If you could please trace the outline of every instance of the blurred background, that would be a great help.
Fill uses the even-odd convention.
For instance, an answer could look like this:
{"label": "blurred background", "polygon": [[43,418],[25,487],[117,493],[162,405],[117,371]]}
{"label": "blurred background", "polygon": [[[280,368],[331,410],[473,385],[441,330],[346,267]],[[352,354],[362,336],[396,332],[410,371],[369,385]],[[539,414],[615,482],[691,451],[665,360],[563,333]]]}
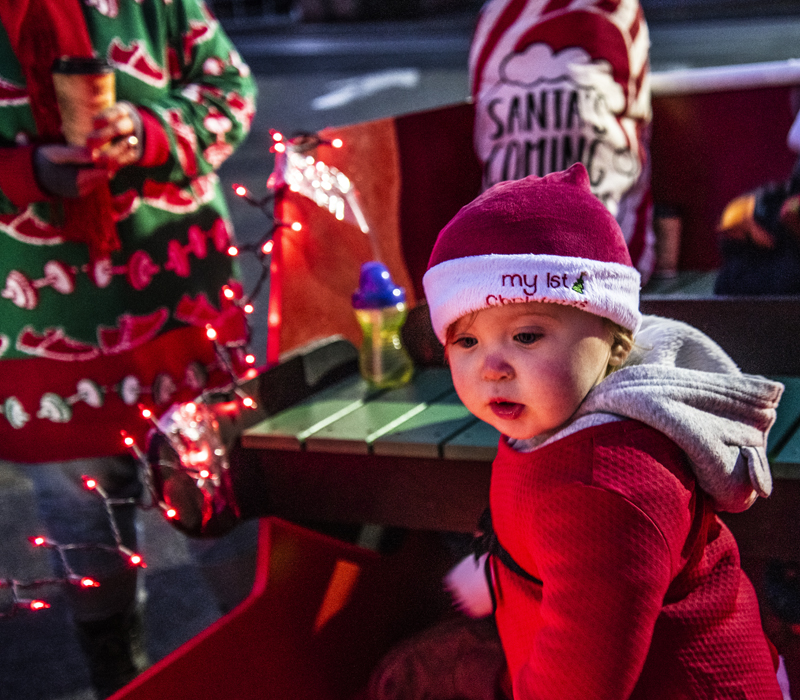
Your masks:
{"label": "blurred background", "polygon": [[[468,99],[467,57],[472,30],[481,3],[474,0],[211,0],[209,4],[256,75],[259,88],[258,109],[249,140],[223,165],[220,175],[228,192],[234,228],[240,242],[256,241],[272,226],[268,215],[233,195],[232,184],[243,183],[257,198],[266,194],[265,184],[273,165],[271,128],[289,134],[423,110]],[[244,523],[222,540],[190,541],[151,511],[143,517],[143,552],[148,564],[146,576],[148,652],[155,662],[203,629],[247,595],[253,574],[257,522]],[[800,58],[800,0],[642,0],[652,36],[651,62],[653,71]],[[66,607],[57,588],[44,588],[36,594],[52,603],[49,609],[0,620],[0,700],[93,700],[88,677],[67,618]],[[0,577],[27,580],[49,576],[47,553],[31,548],[26,537],[41,533],[28,481],[0,472]],[[266,335],[266,287],[253,315],[253,350],[263,363]],[[246,287],[250,287],[261,270],[253,260],[241,260]]]}

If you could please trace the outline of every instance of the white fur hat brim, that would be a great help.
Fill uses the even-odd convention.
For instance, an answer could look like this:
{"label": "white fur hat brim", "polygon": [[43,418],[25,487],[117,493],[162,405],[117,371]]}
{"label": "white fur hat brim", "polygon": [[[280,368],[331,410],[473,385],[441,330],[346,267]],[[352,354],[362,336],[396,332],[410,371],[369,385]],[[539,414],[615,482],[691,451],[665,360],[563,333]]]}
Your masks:
{"label": "white fur hat brim", "polygon": [[440,341],[444,344],[448,327],[462,316],[489,307],[522,302],[546,302],[570,305],[610,320],[636,333],[641,323],[641,315],[638,309],[641,278],[636,268],[618,263],[566,256],[519,254],[506,255],[488,254],[446,260],[430,268],[422,278],[434,330]]}

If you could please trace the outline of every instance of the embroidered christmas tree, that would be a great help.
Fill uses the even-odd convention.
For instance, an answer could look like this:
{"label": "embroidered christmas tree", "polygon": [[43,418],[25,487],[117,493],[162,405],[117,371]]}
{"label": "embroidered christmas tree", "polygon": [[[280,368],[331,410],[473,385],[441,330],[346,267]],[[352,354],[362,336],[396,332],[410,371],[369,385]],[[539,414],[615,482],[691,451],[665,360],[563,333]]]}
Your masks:
{"label": "embroidered christmas tree", "polygon": [[576,292],[581,294],[585,294],[584,286],[583,275],[581,275],[572,286],[571,289]]}

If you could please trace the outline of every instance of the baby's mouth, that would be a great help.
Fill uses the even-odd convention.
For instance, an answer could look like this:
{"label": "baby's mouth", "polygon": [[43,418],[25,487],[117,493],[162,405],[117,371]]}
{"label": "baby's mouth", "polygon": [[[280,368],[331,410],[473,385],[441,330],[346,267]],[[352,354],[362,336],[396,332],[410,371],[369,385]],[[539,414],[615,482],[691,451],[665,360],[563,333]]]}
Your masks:
{"label": "baby's mouth", "polygon": [[503,419],[512,420],[518,418],[524,409],[524,404],[501,400],[492,400],[489,405],[493,413],[498,417]]}

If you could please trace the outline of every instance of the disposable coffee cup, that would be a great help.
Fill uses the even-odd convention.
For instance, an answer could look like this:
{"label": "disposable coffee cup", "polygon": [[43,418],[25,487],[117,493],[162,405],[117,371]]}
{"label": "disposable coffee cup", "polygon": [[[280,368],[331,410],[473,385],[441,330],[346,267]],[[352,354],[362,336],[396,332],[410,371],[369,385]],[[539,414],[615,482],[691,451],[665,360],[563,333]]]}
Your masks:
{"label": "disposable coffee cup", "polygon": [[63,57],[55,61],[52,71],[53,81],[62,124],[62,131],[69,145],[85,146],[88,134],[93,130],[93,118],[116,102],[114,69],[105,59],[82,57]]}

